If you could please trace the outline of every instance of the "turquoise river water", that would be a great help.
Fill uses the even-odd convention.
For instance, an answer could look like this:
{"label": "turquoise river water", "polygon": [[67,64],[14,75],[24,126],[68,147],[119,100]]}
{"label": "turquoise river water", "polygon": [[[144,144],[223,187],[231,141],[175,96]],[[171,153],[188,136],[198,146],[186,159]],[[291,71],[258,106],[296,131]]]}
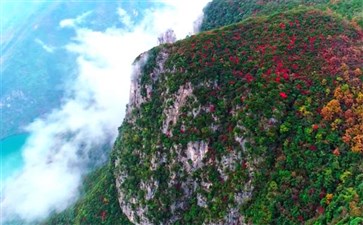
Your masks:
{"label": "turquoise river water", "polygon": [[18,135],[13,135],[0,140],[0,161],[1,159],[0,165],[0,169],[1,181],[0,187],[1,189],[3,185],[6,179],[7,179],[13,175],[22,168],[23,164],[22,153],[22,149],[25,143],[28,136],[28,134],[16,134]]}

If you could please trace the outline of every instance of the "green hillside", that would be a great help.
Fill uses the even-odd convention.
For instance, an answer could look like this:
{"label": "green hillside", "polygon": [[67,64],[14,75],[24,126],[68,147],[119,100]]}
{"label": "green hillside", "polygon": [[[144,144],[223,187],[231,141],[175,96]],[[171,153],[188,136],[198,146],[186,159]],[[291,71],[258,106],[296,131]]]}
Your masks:
{"label": "green hillside", "polygon": [[[206,30],[216,28],[174,43],[158,46],[137,58],[135,62],[142,69],[135,75],[134,90],[125,120],[119,129],[120,133],[112,153],[112,164],[95,172],[89,177],[83,198],[69,211],[53,217],[48,224],[162,224],[363,224],[363,33],[359,24],[359,1],[314,1],[314,7],[297,6],[296,2],[280,3],[278,11],[276,1],[221,1],[215,0],[205,9],[206,17],[202,28]],[[234,5],[240,5],[247,13],[236,16]],[[352,12],[342,17],[339,12]],[[218,14],[223,9],[232,12]]]}
{"label": "green hillside", "polygon": [[293,8],[296,8],[304,6],[308,6],[329,12],[333,12],[348,20],[353,21],[363,27],[363,2],[360,0],[286,0],[284,1],[274,0],[214,0],[207,5],[204,10],[205,15],[201,26],[201,30],[204,31],[213,29],[239,22],[247,18],[284,12]]}

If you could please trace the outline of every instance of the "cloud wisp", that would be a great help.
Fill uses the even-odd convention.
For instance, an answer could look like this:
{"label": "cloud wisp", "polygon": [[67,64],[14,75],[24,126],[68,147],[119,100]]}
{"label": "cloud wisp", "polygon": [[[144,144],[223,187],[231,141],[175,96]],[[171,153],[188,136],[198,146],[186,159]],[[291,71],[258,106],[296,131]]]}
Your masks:
{"label": "cloud wisp", "polygon": [[49,53],[53,53],[54,51],[54,47],[47,45],[42,41],[39,39],[35,39],[35,42],[40,45],[43,49]]}
{"label": "cloud wisp", "polygon": [[60,22],[60,27],[73,28],[76,32],[76,37],[65,47],[69,52],[77,54],[78,77],[69,84],[67,93],[60,108],[54,110],[43,118],[39,118],[26,128],[30,135],[23,151],[24,167],[22,171],[5,183],[1,200],[2,220],[5,221],[14,218],[19,218],[26,221],[32,221],[45,218],[50,212],[63,210],[77,199],[81,178],[87,171],[89,164],[104,162],[107,158],[107,152],[102,151],[104,146],[111,146],[117,135],[117,127],[121,124],[129,98],[130,81],[133,68],[132,63],[139,54],[151,48],[157,44],[157,37],[171,27],[179,39],[191,34],[195,31],[194,21],[201,15],[203,6],[209,1],[205,0],[186,4],[182,1],[165,1],[165,6],[152,10],[145,10],[143,21],[136,23],[132,20],[132,15],[120,8],[115,10],[120,15],[120,20],[126,27],[122,29],[110,28],[103,32],[94,31],[81,26],[79,21],[87,20],[87,13],[75,19],[69,19]]}

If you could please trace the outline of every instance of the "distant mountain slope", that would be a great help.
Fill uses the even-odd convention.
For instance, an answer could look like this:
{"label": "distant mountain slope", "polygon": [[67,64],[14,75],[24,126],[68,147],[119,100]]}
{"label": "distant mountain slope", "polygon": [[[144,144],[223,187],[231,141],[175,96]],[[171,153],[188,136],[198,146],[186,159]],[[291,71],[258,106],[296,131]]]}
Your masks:
{"label": "distant mountain slope", "polygon": [[349,20],[356,21],[356,23],[363,27],[363,2],[360,0],[336,0],[332,1],[328,0],[288,0],[284,1],[276,0],[213,0],[208,4],[204,10],[204,16],[201,28],[202,31],[210,30],[242,21],[244,19],[255,16],[267,15],[273,13],[280,13],[295,7],[304,6],[313,6],[320,9],[334,12]]}
{"label": "distant mountain slope", "polygon": [[120,136],[115,145],[117,186],[122,210],[134,224],[298,224],[304,221],[308,224],[358,224],[362,221],[363,203],[362,128],[362,32],[360,28],[330,13],[300,7],[299,9],[264,17],[256,17],[243,22],[197,35],[171,45],[160,46],[139,57],[138,62],[141,66],[139,72],[135,74],[128,114],[120,130]]}

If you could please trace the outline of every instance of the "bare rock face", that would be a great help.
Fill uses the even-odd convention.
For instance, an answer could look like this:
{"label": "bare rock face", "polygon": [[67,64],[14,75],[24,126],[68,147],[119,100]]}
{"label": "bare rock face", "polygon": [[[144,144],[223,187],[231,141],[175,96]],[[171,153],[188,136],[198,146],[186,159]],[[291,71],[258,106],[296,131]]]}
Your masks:
{"label": "bare rock face", "polygon": [[[244,224],[244,217],[240,213],[239,207],[250,199],[253,188],[252,182],[253,174],[253,167],[245,168],[247,156],[244,150],[245,139],[237,135],[234,139],[234,147],[230,146],[224,154],[218,154],[214,137],[222,136],[223,123],[214,111],[215,106],[211,103],[201,102],[195,94],[195,89],[208,88],[219,88],[217,82],[205,82],[196,86],[191,82],[186,80],[178,86],[172,83],[178,75],[187,71],[177,71],[174,66],[168,66],[169,49],[161,48],[156,51],[142,54],[135,64],[134,74],[131,86],[130,102],[124,124],[120,131],[119,141],[122,147],[116,147],[116,181],[121,209],[131,222],[135,224],[171,224],[188,219],[186,215],[195,216],[193,210],[206,211],[216,210],[219,204],[225,205],[223,215],[216,219],[205,219],[202,224]],[[244,180],[237,182],[234,177],[238,173],[243,173]],[[228,186],[230,190],[222,190],[221,186]],[[206,115],[210,118],[210,122],[205,121]],[[197,122],[204,120],[202,126]]]}
{"label": "bare rock face", "polygon": [[145,100],[144,99],[141,95],[140,80],[141,79],[142,67],[146,63],[147,59],[147,53],[145,53],[141,55],[139,60],[135,64],[134,62],[130,91],[130,95],[128,111],[127,113],[129,114],[131,113],[131,109],[139,107]]}
{"label": "bare rock face", "polygon": [[186,102],[187,98],[188,97],[192,95],[192,90],[191,85],[192,84],[188,83],[185,85],[181,86],[176,94],[169,100],[174,102],[174,104],[170,107],[165,108],[163,112],[163,113],[166,117],[163,122],[162,131],[165,134],[169,134],[171,135],[169,127],[169,125],[176,124],[177,121],[180,114],[180,110],[182,106],[183,107]]}
{"label": "bare rock face", "polygon": [[158,43],[160,44],[169,43],[174,43],[176,40],[176,36],[174,30],[170,29],[167,29],[163,34],[159,35],[158,39]]}

